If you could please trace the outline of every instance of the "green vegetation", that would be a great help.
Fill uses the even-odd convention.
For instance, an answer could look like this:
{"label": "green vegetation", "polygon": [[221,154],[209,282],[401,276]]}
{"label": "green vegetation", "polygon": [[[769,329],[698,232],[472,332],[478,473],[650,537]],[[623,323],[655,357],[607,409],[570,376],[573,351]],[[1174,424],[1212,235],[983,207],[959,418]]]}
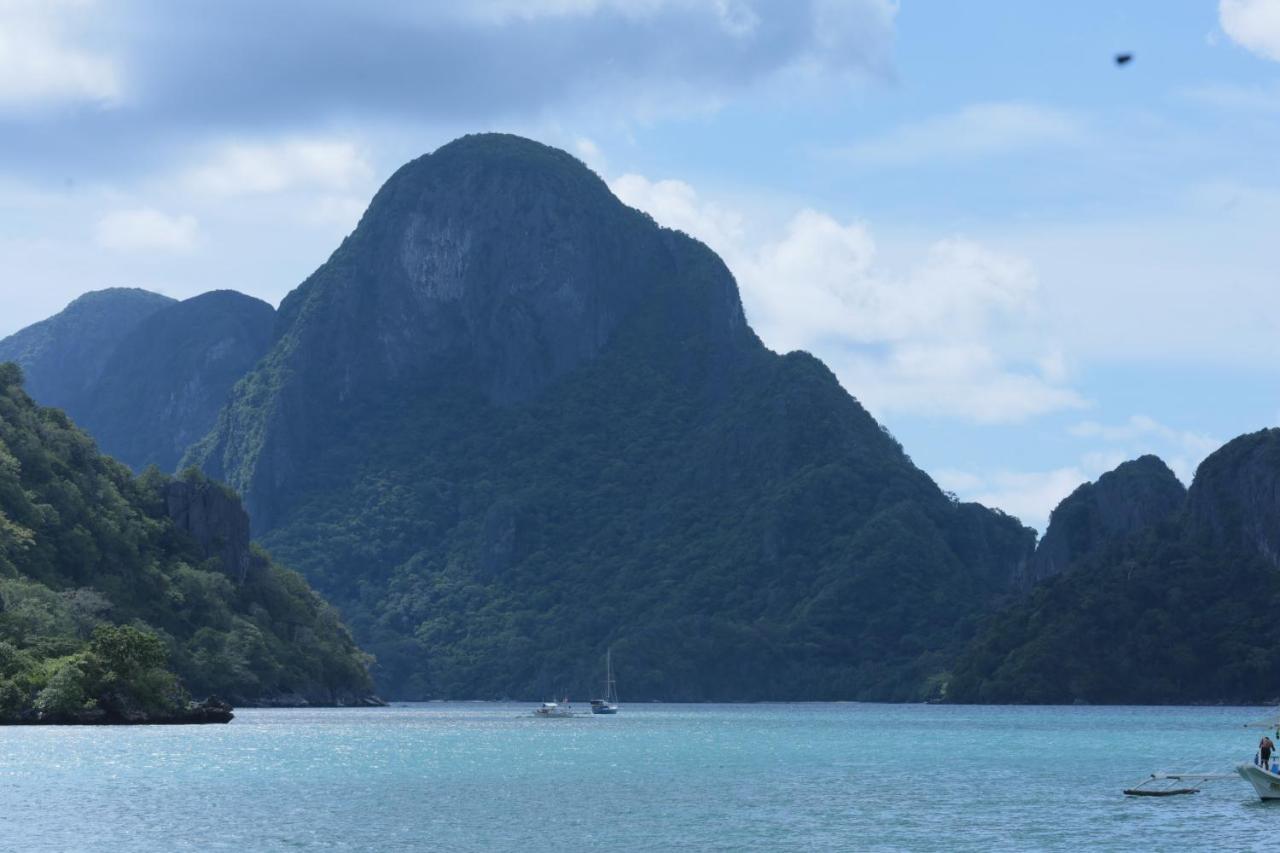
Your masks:
{"label": "green vegetation", "polygon": [[1139,704],[1228,702],[1250,704],[1274,701],[1280,688],[1280,574],[1256,553],[1222,549],[1207,539],[1182,536],[1176,522],[1114,547],[1036,588],[1029,599],[992,618],[958,663],[946,697],[956,702],[1069,704],[1077,702]]}
{"label": "green vegetation", "polygon": [[187,694],[217,694],[242,703],[297,693],[323,700],[369,691],[366,661],[334,613],[297,574],[272,565],[263,552],[255,556],[260,569],[238,584],[226,575],[218,559],[204,559],[194,541],[167,518],[164,494],[171,479],[152,468],[136,478],[122,465],[98,453],[91,439],[72,425],[60,410],[37,407],[22,389],[20,368],[0,363],[0,720],[37,712],[56,718],[96,709],[118,716],[166,714],[188,702]]}
{"label": "green vegetation", "polygon": [[465,389],[402,394],[349,425],[352,437],[317,457],[298,488],[304,497],[264,539],[341,608],[363,644],[379,658],[380,688],[395,697],[539,697],[566,690],[581,696],[595,687],[608,645],[628,697],[677,699],[916,699],[928,697],[981,613],[1008,594],[1015,565],[1030,551],[1032,534],[1011,518],[949,501],[816,360],[801,354],[781,358],[762,352],[712,400],[681,380],[687,352],[647,353],[646,335],[624,335],[604,356],[534,403],[497,407]]}
{"label": "green vegetation", "polygon": [[[1114,514],[1126,509],[1132,519],[1143,513],[1158,521],[1092,538],[1065,572],[1038,585],[1028,598],[991,617],[961,657],[945,695],[952,701],[995,703],[1272,703],[1280,692],[1280,554],[1275,520],[1280,509],[1280,430],[1272,429],[1237,438],[1205,460],[1180,507],[1166,511],[1175,490],[1158,485],[1172,477],[1158,460],[1146,459],[1146,480],[1157,488],[1128,489],[1127,496],[1145,495],[1150,507],[1116,503]],[[1079,526],[1079,512],[1055,512],[1053,522]],[[1131,479],[1140,471],[1128,462],[1122,472]],[[1062,503],[1079,503],[1080,491]]]}
{"label": "green vegetation", "polygon": [[732,275],[708,248],[621,204],[600,179],[566,153],[511,136],[488,134],[461,139],[403,167],[378,193],[356,230],[324,265],[280,304],[274,348],[235,388],[215,430],[187,459],[243,493],[260,539],[338,605],[362,644],[377,656],[379,689],[395,698],[535,697],[598,690],[606,647],[611,646],[623,697],[679,699],[911,699],[929,696],[981,614],[1011,593],[1033,547],[1034,533],[1005,515],[949,500],[816,358],[768,352],[747,325]]}

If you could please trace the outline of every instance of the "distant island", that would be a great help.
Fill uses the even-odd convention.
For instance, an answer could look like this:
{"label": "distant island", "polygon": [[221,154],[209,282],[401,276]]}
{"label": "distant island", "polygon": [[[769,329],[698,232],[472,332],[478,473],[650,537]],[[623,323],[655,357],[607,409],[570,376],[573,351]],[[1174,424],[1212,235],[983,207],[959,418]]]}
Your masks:
{"label": "distant island", "polygon": [[[45,558],[16,533],[0,538],[0,583],[41,584],[61,644],[23,639],[34,672],[103,654],[73,600],[82,587],[108,598],[111,625],[141,620],[167,652],[169,671],[193,692],[269,702],[280,696],[351,702],[371,692],[363,653],[306,583],[248,545],[250,534],[330,600],[369,654],[378,692],[395,699],[547,697],[596,685],[609,647],[625,698],[681,700],[844,700],[990,702],[1161,702],[1270,701],[1280,666],[1270,615],[1277,600],[1277,430],[1241,437],[1206,460],[1189,491],[1153,456],[1129,462],[1063,501],[1042,539],[1012,516],[946,495],[818,360],[805,352],[771,353],[748,326],[732,274],[708,247],[622,204],[596,175],[567,153],[511,135],[466,136],[401,167],[378,192],[353,234],[278,309],[226,290],[179,301],[122,288],[83,295],[60,314],[0,341],[0,357],[21,364],[35,399],[61,407],[138,475],[102,457],[60,413],[32,407],[20,390],[6,392],[32,436],[23,443],[64,462],[23,462],[24,489],[44,491],[0,520],[58,546]],[[216,508],[219,519],[241,513],[237,492],[249,513],[230,553],[181,506]],[[77,512],[45,516],[36,504],[61,507],[63,477],[76,482]],[[6,677],[29,706],[49,686]],[[104,580],[112,571],[147,581],[139,586]],[[85,673],[115,671],[86,661]]]}

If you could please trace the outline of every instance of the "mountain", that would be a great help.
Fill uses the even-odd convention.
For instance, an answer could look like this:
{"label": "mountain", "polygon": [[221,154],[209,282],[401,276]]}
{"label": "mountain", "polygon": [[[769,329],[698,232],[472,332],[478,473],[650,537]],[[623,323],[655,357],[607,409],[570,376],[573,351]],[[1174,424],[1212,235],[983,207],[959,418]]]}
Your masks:
{"label": "mountain", "polygon": [[257,536],[339,605],[362,644],[377,656],[379,688],[396,698],[537,697],[596,684],[609,646],[625,697],[678,699],[919,698],[930,694],[981,614],[1014,594],[1027,572],[1035,533],[1001,513],[949,500],[821,363],[806,353],[774,354],[749,329],[731,273],[707,247],[620,203],[600,179],[568,154],[518,137],[492,134],[464,137],[404,166],[380,189],[353,234],[280,306],[273,348],[234,390],[214,429],[186,460],[244,493]]}
{"label": "mountain", "polygon": [[1084,483],[1056,507],[1031,563],[1031,578],[1035,581],[1066,571],[1071,564],[1085,559],[1116,540],[1160,523],[1178,511],[1186,500],[1186,489],[1162,460],[1152,455],[1126,462],[1100,477],[1096,483]]}
{"label": "mountain", "polygon": [[186,449],[212,429],[233,385],[253,367],[271,345],[275,311],[268,303],[233,291],[213,291],[168,306],[146,318],[116,346],[97,380],[77,408],[68,410],[106,452],[138,471],[151,463],[166,471],[174,471]]}
{"label": "mountain", "polygon": [[193,472],[175,480],[152,469],[138,478],[117,461],[99,454],[90,438],[72,424],[62,410],[38,407],[22,389],[20,367],[0,364],[0,722],[44,718],[118,722],[171,718],[187,703],[187,691],[199,695],[217,694],[237,702],[358,702],[371,691],[366,660],[335,613],[294,573],[281,568],[249,543],[248,519],[237,497]]}
{"label": "mountain", "polygon": [[83,294],[54,316],[26,328],[0,341],[0,362],[16,362],[23,368],[28,392],[44,404],[74,411],[89,388],[97,381],[116,346],[147,317],[175,302],[171,298],[139,289],[112,288]]}
{"label": "mountain", "polygon": [[1132,478],[1140,461],[1149,486],[1130,493],[1153,499],[1148,526],[1125,527],[1094,543],[1061,574],[1040,584],[1030,596],[989,619],[958,661],[946,696],[960,702],[1121,703],[1271,703],[1280,692],[1280,627],[1274,616],[1280,606],[1280,551],[1280,428],[1238,437],[1208,457],[1199,468],[1185,499],[1171,513],[1157,508],[1174,493],[1161,466],[1140,460],[1117,472]]}
{"label": "mountain", "polygon": [[174,471],[186,449],[212,428],[232,386],[254,366],[271,344],[276,312],[268,303],[230,290],[212,291],[180,302],[135,290],[110,290],[86,294],[58,315],[0,342],[0,358],[5,355],[42,378],[28,381],[31,395],[42,403],[60,407],[95,438],[103,451],[138,470],[153,464],[166,471]]}

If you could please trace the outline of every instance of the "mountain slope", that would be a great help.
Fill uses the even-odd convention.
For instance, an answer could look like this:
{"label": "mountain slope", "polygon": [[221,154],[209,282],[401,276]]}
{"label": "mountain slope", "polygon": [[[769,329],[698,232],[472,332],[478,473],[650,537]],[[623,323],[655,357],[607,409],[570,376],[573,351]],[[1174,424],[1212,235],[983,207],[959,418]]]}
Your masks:
{"label": "mountain slope", "polygon": [[[281,569],[248,544],[248,520],[235,496],[193,474],[177,481],[153,471],[135,479],[123,465],[98,453],[91,439],[72,425],[62,410],[38,407],[22,390],[19,367],[0,363],[0,718],[40,705],[41,692],[56,681],[62,698],[107,702],[106,694],[82,692],[93,677],[99,635],[106,636],[106,648],[123,637],[112,626],[128,626],[158,640],[122,639],[147,649],[145,670],[152,673],[164,661],[194,694],[217,693],[240,703],[302,698],[324,702],[356,699],[370,690],[365,660],[334,613],[296,574]],[[160,693],[171,695],[172,680]]]}
{"label": "mountain slope", "polygon": [[1150,526],[1111,537],[1063,573],[1039,585],[1029,597],[989,620],[958,662],[947,696],[960,702],[1135,703],[1233,702],[1247,704],[1275,701],[1280,680],[1280,629],[1274,616],[1280,606],[1280,565],[1275,548],[1280,517],[1280,430],[1272,429],[1236,438],[1203,461],[1181,507]]}
{"label": "mountain slope", "polygon": [[99,448],[138,471],[151,464],[173,472],[188,447],[211,430],[231,388],[261,357],[271,345],[275,311],[268,303],[231,291],[213,291],[180,302],[144,291],[115,289],[86,294],[54,317],[23,330],[0,343],[0,358],[16,361],[28,375],[29,393],[43,404],[62,408],[98,441]]}
{"label": "mountain slope", "polygon": [[212,428],[232,386],[254,366],[271,345],[275,311],[269,304],[233,291],[213,291],[167,306],[148,317],[117,344],[98,378],[78,405],[67,411],[96,439],[102,450],[138,470],[153,464],[166,471],[174,471],[186,450]]}
{"label": "mountain slope", "polygon": [[401,168],[378,193],[353,235],[281,305],[275,347],[234,391],[214,430],[189,459],[243,492],[262,539],[336,601],[365,645],[378,656],[381,688],[396,698],[534,696],[595,683],[600,658],[609,644],[626,694],[638,698],[905,698],[926,695],[981,612],[1007,596],[1026,571],[1035,535],[1006,515],[949,501],[821,364],[807,354],[774,355],[747,326],[732,275],[708,248],[619,203],[597,177],[567,154],[515,137],[485,134],[456,141]]}
{"label": "mountain slope", "polygon": [[115,347],[147,317],[175,302],[171,298],[139,289],[112,288],[83,294],[56,315],[26,328],[0,341],[0,362],[14,361],[23,369],[28,392],[45,405],[76,411],[86,392],[98,379]]}

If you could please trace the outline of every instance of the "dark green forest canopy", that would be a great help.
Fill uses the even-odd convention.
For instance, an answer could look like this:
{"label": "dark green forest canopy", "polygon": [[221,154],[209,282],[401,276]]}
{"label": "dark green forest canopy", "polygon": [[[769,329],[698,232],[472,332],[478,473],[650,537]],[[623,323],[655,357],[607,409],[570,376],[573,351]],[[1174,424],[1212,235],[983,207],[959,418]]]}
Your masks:
{"label": "dark green forest canopy", "polygon": [[461,139],[405,166],[382,187],[356,230],[323,266],[281,303],[274,349],[237,385],[216,429],[187,458],[244,493],[261,540],[339,605],[360,641],[377,656],[380,688],[395,698],[536,697],[593,690],[610,645],[624,696],[672,699],[909,699],[931,695],[979,616],[1021,588],[1035,534],[1007,515],[948,499],[820,362],[806,354],[774,355],[750,331],[730,272],[707,247],[619,203],[600,179],[566,153],[511,136],[489,134]]}
{"label": "dark green forest canopy", "polygon": [[0,716],[52,703],[63,711],[78,703],[91,705],[124,683],[137,704],[158,708],[186,691],[197,696],[216,694],[244,703],[297,693],[322,702],[368,693],[367,660],[338,618],[298,574],[275,566],[262,551],[255,554],[256,569],[241,583],[228,576],[218,559],[204,559],[198,547],[166,514],[165,492],[172,479],[152,469],[135,478],[126,467],[98,453],[93,441],[57,409],[39,407],[22,391],[19,367],[0,363]]}
{"label": "dark green forest canopy", "polygon": [[958,702],[1069,703],[1273,703],[1280,697],[1280,514],[1280,430],[1270,429],[1239,437],[1205,459],[1179,508],[1153,524],[1113,535],[1058,576],[1044,582],[1026,599],[991,617],[959,660],[947,696]]}

